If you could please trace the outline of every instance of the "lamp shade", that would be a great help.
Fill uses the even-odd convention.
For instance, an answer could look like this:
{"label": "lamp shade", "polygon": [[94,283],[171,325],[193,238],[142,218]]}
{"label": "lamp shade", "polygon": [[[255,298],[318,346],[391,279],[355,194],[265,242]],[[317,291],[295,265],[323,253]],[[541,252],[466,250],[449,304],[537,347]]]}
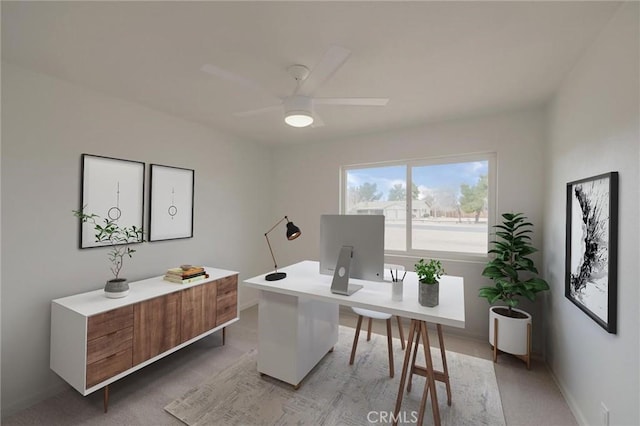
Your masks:
{"label": "lamp shade", "polygon": [[293,240],[300,236],[301,235],[301,231],[297,226],[292,223],[294,222],[287,222],[287,225],[286,236],[288,240]]}

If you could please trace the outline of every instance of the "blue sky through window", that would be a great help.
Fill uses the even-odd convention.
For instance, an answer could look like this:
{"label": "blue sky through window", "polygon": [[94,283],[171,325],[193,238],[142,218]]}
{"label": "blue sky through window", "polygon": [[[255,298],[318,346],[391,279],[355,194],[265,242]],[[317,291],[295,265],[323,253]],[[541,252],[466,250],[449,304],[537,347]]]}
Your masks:
{"label": "blue sky through window", "polygon": [[[488,175],[488,161],[475,161],[471,162],[441,164],[412,167],[412,182],[420,188],[454,188],[458,191],[461,184],[475,185],[481,175]],[[347,171],[347,187],[357,187],[366,182],[376,184],[378,191],[383,193],[382,199],[386,200],[390,188],[399,183],[406,187],[406,166],[390,166],[373,168],[353,169]]]}

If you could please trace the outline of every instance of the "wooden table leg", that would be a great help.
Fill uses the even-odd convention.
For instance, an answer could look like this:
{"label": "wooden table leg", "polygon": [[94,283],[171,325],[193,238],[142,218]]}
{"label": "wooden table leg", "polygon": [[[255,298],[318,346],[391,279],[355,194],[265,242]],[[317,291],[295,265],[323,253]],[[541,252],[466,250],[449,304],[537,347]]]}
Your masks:
{"label": "wooden table leg", "polygon": [[103,388],[103,397],[104,413],[107,413],[108,409],[109,397],[109,385],[108,385]]}
{"label": "wooden table leg", "polygon": [[443,369],[444,381],[446,385],[447,399],[447,404],[451,407],[451,390],[447,363],[445,350],[443,337],[442,328],[441,324],[437,324],[437,330],[442,361],[443,365]]}
{"label": "wooden table leg", "polygon": [[413,375],[415,366],[420,339],[420,335],[419,330],[416,330],[415,345],[414,343],[412,358],[410,366],[408,383],[407,386],[407,392],[411,391]]}
{"label": "wooden table leg", "polygon": [[[425,394],[428,386],[431,390],[431,399],[434,422],[435,426],[440,426],[440,416],[434,377],[433,362],[431,355],[429,339],[427,329],[426,321],[420,321],[420,328],[426,363],[426,377],[427,383],[425,386]],[[424,414],[424,406],[421,406],[419,416],[421,421]],[[423,400],[427,397],[423,394]]]}
{"label": "wooden table leg", "polygon": [[411,353],[410,349],[413,342],[413,336],[415,332],[416,325],[418,321],[412,319],[410,325],[409,335],[408,337],[407,348],[404,359],[397,399],[394,411],[393,421],[393,425],[397,426],[401,405],[404,393],[404,389],[409,362]]}
{"label": "wooden table leg", "polygon": [[398,326],[402,349],[404,350],[405,348],[405,341],[403,327],[401,319],[399,316],[396,316]]}

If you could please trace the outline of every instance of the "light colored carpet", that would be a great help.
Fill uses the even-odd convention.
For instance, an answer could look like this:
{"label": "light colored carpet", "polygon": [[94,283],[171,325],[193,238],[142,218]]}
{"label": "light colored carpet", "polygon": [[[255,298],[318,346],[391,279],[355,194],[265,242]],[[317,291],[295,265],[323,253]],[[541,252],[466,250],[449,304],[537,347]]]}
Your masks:
{"label": "light colored carpet", "polygon": [[[329,425],[366,425],[374,423],[388,424],[396,401],[404,352],[398,339],[394,339],[395,379],[389,378],[388,356],[385,336],[373,335],[371,342],[366,342],[366,332],[361,333],[354,366],[348,364],[354,330],[340,326],[340,336],[334,352],[330,353],[311,371],[297,392],[292,386],[259,374],[256,368],[257,350],[252,350],[238,359],[232,366],[217,374],[165,407],[166,411],[191,426],[214,425],[277,425],[298,424]],[[443,425],[504,425],[505,421],[492,361],[446,351],[452,390],[452,406],[447,406],[445,385],[437,382],[438,401]],[[415,423],[425,380],[422,376],[413,376],[413,390],[404,396],[399,423]],[[429,398],[423,424],[434,424]],[[441,369],[439,350],[432,348],[436,369]],[[419,357],[417,365],[424,365],[424,361]]]}

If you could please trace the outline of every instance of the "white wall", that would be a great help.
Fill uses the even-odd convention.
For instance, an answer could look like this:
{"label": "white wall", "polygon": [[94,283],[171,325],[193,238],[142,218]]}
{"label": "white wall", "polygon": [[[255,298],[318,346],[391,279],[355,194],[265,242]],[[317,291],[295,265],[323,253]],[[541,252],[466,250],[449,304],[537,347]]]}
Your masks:
{"label": "white wall", "polygon": [[[271,185],[271,167],[268,148],[232,140],[203,127],[132,103],[102,95],[52,78],[3,63],[2,68],[2,284],[2,404],[4,415],[60,390],[63,382],[49,369],[50,301],[55,298],[101,288],[110,275],[105,248],[78,250],[78,224],[70,212],[80,205],[80,159],[82,153],[87,153],[195,169],[195,204],[194,237],[190,239],[140,244],[133,259],[126,262],[122,274],[131,280],[160,275],[169,267],[183,263],[204,264],[239,271],[241,280],[267,270],[269,263],[265,252],[263,232],[270,219],[264,207],[269,205]],[[241,306],[254,298],[241,292]]]}
{"label": "white wall", "polygon": [[[630,3],[623,6],[564,81],[550,109],[547,189],[545,196],[544,265],[552,289],[548,302],[548,362],[580,424],[601,425],[601,401],[610,409],[610,425],[640,425],[639,320],[638,262],[639,250],[639,169],[638,165],[640,137],[639,126],[639,3]],[[619,171],[618,318],[618,334],[609,334],[564,297],[565,201],[565,183],[610,171]]]}
{"label": "white wall", "polygon": [[[412,129],[306,146],[290,146],[274,150],[274,208],[287,215],[303,230],[303,236],[277,248],[280,264],[286,264],[305,259],[318,259],[320,215],[324,213],[339,213],[339,173],[340,165],[485,152],[497,152],[498,212],[523,211],[537,227],[533,242],[538,248],[542,245],[543,155],[545,128],[545,115],[541,108],[511,113],[426,125]],[[464,262],[444,261],[444,267],[448,274],[464,276],[466,324],[465,334],[484,339],[488,338],[488,305],[486,299],[480,299],[477,295],[479,287],[492,283],[480,276],[485,262]],[[534,315],[534,351],[543,352],[540,303],[533,307],[525,302],[522,306]],[[389,259],[393,263],[400,263],[412,271],[416,258]]]}

